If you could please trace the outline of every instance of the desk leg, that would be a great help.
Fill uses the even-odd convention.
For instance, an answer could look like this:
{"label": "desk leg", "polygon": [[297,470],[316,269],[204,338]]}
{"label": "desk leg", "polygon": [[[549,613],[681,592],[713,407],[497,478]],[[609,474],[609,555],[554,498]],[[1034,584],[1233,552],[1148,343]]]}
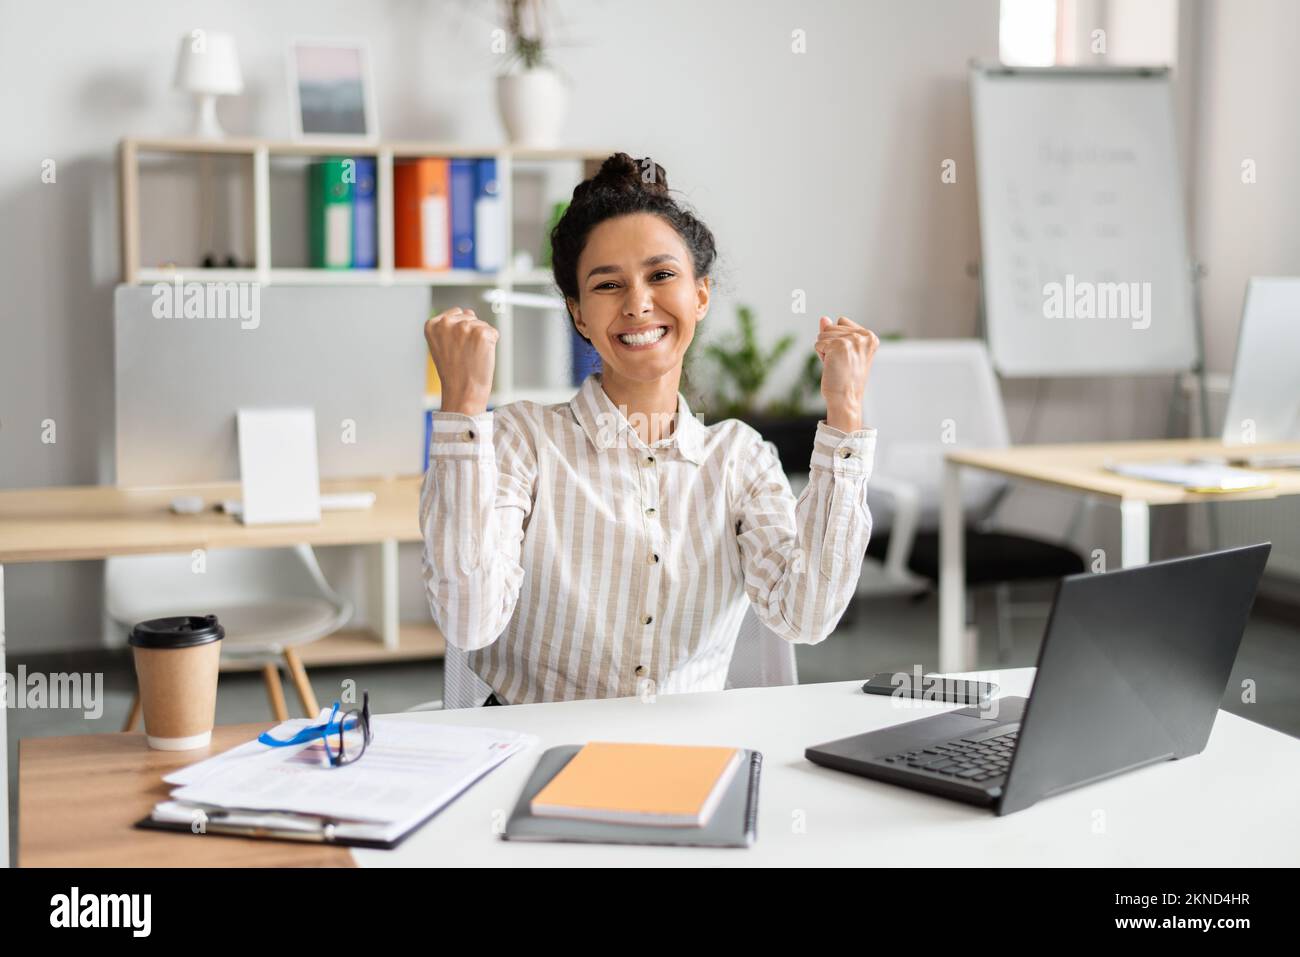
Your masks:
{"label": "desk leg", "polygon": [[1128,568],[1149,563],[1150,509],[1145,501],[1125,499],[1120,502],[1121,522],[1121,567]]}
{"label": "desk leg", "polygon": [[368,606],[370,610],[371,625],[377,632],[385,648],[389,650],[396,650],[399,645],[398,558],[398,543],[394,538],[376,543],[373,547],[374,563],[370,577],[371,588]]}
{"label": "desk leg", "polygon": [[977,652],[973,640],[968,641],[965,624],[964,565],[964,521],[961,492],[961,465],[945,461],[942,486],[940,524],[939,613],[939,671],[943,673],[974,670]]}
{"label": "desk leg", "polygon": [[0,564],[0,866],[9,867],[10,853],[8,824],[9,818],[9,784],[7,763],[9,740],[8,736],[7,715],[9,703],[5,698],[5,690],[7,683],[4,677],[7,672],[5,650],[4,567]]}

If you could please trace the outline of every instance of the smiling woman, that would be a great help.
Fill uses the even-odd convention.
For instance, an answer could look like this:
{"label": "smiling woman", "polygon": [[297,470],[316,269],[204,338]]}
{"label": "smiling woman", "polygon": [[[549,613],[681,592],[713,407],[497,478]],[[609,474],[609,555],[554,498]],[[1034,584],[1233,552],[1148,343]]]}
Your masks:
{"label": "smiling woman", "polygon": [[660,427],[671,428],[676,409],[681,370],[697,324],[705,319],[709,306],[712,267],[717,256],[714,238],[707,226],[670,196],[665,169],[648,158],[638,161],[623,152],[608,157],[595,177],[579,185],[565,214],[552,231],[553,271],[576,331],[593,345],[602,358],[602,385],[616,405],[625,406],[647,427],[637,431],[647,444],[661,438]]}
{"label": "smiling woman", "polygon": [[750,604],[766,627],[791,643],[817,643],[831,634],[855,589],[871,526],[866,499],[876,431],[860,427],[863,392],[877,340],[871,332],[843,317],[822,317],[814,346],[823,363],[822,390],[829,413],[816,427],[808,488],[796,501],[775,450],[753,428],[735,418],[707,425],[693,416],[679,389],[684,358],[708,309],[715,244],[709,228],[671,197],[662,166],[621,153],[608,158],[597,175],[577,187],[568,210],[552,231],[553,269],[574,327],[600,353],[604,369],[587,377],[572,401],[545,406],[524,400],[489,411],[497,331],[467,310],[454,309],[428,320],[425,337],[443,383],[443,408],[434,414],[429,466],[421,493],[425,585],[434,619],[451,645],[467,653],[468,664],[494,692],[488,703],[514,703],[722,689],[741,620]]}

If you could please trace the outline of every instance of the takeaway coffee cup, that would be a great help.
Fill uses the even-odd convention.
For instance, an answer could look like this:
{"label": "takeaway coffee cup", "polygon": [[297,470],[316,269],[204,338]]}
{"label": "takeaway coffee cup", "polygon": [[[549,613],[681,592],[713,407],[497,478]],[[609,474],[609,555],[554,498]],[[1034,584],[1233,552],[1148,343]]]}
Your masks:
{"label": "takeaway coffee cup", "polygon": [[133,652],[148,745],[155,749],[177,751],[204,748],[210,743],[215,717],[215,706],[221,644],[224,632],[215,615],[159,618],[139,623],[132,629],[129,639]]}

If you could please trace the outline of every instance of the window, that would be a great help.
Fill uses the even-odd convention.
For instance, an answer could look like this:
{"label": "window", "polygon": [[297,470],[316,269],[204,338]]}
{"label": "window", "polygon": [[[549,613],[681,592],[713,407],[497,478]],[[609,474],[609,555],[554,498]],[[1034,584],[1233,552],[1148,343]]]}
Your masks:
{"label": "window", "polygon": [[1056,0],[1001,0],[999,30],[999,55],[1002,63],[1017,66],[1051,66],[1057,63],[1058,12]]}

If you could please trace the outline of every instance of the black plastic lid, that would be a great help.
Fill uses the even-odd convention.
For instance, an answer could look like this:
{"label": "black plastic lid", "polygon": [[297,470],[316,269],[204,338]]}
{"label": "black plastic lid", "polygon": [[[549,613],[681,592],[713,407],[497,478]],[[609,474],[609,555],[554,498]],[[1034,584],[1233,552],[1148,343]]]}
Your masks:
{"label": "black plastic lid", "polygon": [[129,644],[136,647],[155,648],[186,648],[200,645],[223,639],[225,634],[215,615],[159,618],[138,623],[132,629],[129,638]]}

